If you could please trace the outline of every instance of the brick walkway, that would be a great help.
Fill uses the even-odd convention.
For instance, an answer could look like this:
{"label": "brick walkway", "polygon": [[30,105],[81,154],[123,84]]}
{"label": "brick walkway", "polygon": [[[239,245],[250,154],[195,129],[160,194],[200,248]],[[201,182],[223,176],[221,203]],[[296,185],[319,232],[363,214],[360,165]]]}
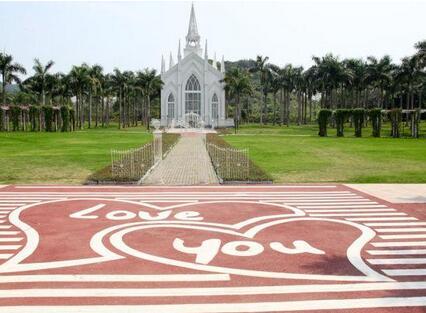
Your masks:
{"label": "brick walkway", "polygon": [[145,185],[188,185],[211,184],[218,184],[219,182],[212,165],[204,143],[202,134],[194,133],[183,133],[179,141],[169,154],[158,165],[141,183]]}

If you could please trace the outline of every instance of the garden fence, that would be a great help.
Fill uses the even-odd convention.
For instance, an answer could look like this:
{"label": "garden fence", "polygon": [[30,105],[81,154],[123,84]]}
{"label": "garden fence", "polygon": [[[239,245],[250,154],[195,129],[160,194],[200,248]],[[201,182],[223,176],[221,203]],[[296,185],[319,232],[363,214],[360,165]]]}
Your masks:
{"label": "garden fence", "polygon": [[222,179],[228,181],[244,181],[249,179],[249,162],[248,149],[238,149],[226,147],[220,147],[216,145],[211,143],[207,143],[206,146],[214,167],[218,176]]}
{"label": "garden fence", "polygon": [[140,148],[125,150],[111,150],[111,156],[112,176],[114,177],[134,179],[137,180],[144,176],[147,171],[154,165],[154,145],[151,141]]}

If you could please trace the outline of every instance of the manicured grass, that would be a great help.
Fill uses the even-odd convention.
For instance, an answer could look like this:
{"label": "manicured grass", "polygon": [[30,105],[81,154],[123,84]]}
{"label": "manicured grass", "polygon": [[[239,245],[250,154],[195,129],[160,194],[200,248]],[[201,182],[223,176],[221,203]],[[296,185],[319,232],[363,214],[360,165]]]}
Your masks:
{"label": "manicured grass", "polygon": [[109,128],[88,129],[69,133],[39,133],[23,132],[11,133],[0,132],[0,183],[19,183],[23,184],[32,183],[82,183],[91,173],[104,167],[110,162],[110,149],[124,149],[138,147],[151,140],[152,136],[143,128],[128,128],[120,131],[114,125]]}
{"label": "manicured grass", "polygon": [[[251,159],[273,177],[275,183],[286,182],[347,182],[370,183],[426,183],[426,126],[424,122],[421,126],[421,139],[402,138],[398,139],[388,138],[371,138],[371,128],[363,129],[363,138],[353,138],[353,129],[345,128],[345,138],[337,138],[335,129],[329,129],[329,137],[321,138],[317,136],[318,129],[317,125],[283,127],[275,126],[260,127],[256,125],[243,125],[237,135],[227,135],[223,137],[226,141],[235,146],[241,148],[245,147],[249,148],[249,155]],[[389,136],[389,125],[384,125],[383,136]]]}

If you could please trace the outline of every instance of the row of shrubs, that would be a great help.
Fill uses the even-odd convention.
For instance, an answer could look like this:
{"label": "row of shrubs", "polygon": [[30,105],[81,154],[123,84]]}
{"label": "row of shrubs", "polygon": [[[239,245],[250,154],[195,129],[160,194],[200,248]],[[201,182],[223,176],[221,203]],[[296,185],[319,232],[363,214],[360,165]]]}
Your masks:
{"label": "row of shrubs", "polygon": [[[254,163],[249,159],[247,161],[249,168],[248,173],[248,177],[243,181],[248,182],[272,182],[272,177]],[[206,139],[207,143],[213,144],[221,148],[227,148],[236,149],[224,140],[224,139],[213,133],[206,134]],[[229,166],[236,168],[238,167],[238,164],[232,164],[233,160],[222,160],[219,158],[218,162],[221,164],[215,165],[213,161],[216,172],[218,172],[216,166],[224,167]],[[221,175],[224,177],[220,177],[224,182],[231,181],[241,180],[240,175],[238,178],[230,176],[225,176]],[[232,173],[234,171],[223,171],[226,172]],[[238,162],[236,159],[234,162]],[[210,155],[211,159],[213,157]],[[231,164],[228,162],[231,161]]]}
{"label": "row of shrubs", "polygon": [[38,106],[34,105],[26,106],[12,105],[0,109],[0,131],[24,131],[28,130],[35,131],[45,131],[47,132],[58,131],[66,132],[75,130],[75,111],[67,106],[56,107],[48,106]]}
{"label": "row of shrubs", "polygon": [[[138,177],[114,176],[112,172],[112,165],[110,164],[103,168],[91,174],[87,179],[86,184],[135,184],[143,177]],[[162,133],[162,147],[163,159],[171,149],[177,142],[181,136],[178,134]],[[134,162],[133,166],[136,167],[141,168],[143,164],[150,164],[154,157],[153,156],[154,151],[150,150],[148,154],[144,154],[145,159],[137,158],[133,158],[132,161]],[[146,173],[150,168],[146,168]],[[151,165],[147,166],[151,168]]]}
{"label": "row of shrubs", "polygon": [[[328,109],[321,109],[318,114],[319,134],[322,137],[327,136],[327,127],[332,121],[336,128],[338,137],[344,137],[344,125],[348,120],[352,121],[354,128],[354,134],[357,138],[362,136],[362,130],[367,121],[371,122],[372,130],[372,137],[381,137],[382,121],[384,117],[388,118],[391,124],[391,136],[398,139],[401,135],[402,111],[401,109],[384,110],[377,108],[367,110],[363,108],[358,108],[354,109],[338,109],[333,111]],[[406,110],[405,112],[410,123],[411,136],[418,139],[419,131],[419,126],[421,118],[421,110],[417,109],[418,110]]]}

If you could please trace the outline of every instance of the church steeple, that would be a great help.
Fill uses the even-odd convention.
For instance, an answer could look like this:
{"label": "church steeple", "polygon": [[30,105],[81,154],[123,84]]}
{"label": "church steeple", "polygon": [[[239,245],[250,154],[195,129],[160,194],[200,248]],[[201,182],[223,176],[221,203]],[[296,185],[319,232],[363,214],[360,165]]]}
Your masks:
{"label": "church steeple", "polygon": [[199,34],[198,35],[198,30],[197,23],[195,15],[194,5],[192,3],[191,8],[190,19],[189,21],[188,32],[186,36],[186,46],[184,50],[184,53],[185,57],[191,53],[193,52],[198,54],[200,57],[202,54],[202,50],[200,46],[200,40],[201,38]]}
{"label": "church steeple", "polygon": [[179,38],[178,51],[178,55],[177,53],[178,60],[178,62],[179,64],[182,58],[181,51],[181,42]]}
{"label": "church steeple", "polygon": [[196,20],[194,6],[192,2],[188,31],[186,38],[187,43],[187,47],[190,46],[199,46],[200,42],[200,37],[198,33],[197,23]]}
{"label": "church steeple", "polygon": [[170,51],[169,64],[169,69],[170,69],[174,66],[174,62],[173,57],[171,52]]}
{"label": "church steeple", "polygon": [[165,73],[165,62],[164,57],[162,54],[161,63],[161,74]]}

